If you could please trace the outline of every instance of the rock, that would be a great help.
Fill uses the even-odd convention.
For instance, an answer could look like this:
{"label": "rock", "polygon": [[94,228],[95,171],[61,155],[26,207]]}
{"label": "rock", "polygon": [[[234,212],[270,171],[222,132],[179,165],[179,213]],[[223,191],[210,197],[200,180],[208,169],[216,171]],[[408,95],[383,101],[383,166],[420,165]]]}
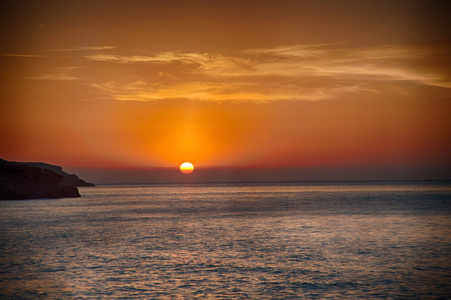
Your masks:
{"label": "rock", "polygon": [[79,178],[77,175],[73,174],[68,174],[68,176],[64,176],[61,181],[60,185],[73,186],[81,187],[84,186],[94,186],[94,184],[87,182]]}
{"label": "rock", "polygon": [[51,198],[80,197],[77,186],[94,186],[94,184],[86,182],[75,175],[64,172],[61,167],[43,163],[25,163],[13,162],[0,159],[0,200],[11,200],[28,199]]}
{"label": "rock", "polygon": [[41,175],[42,171],[40,168],[34,167],[30,167],[22,170],[22,176],[31,180],[35,180],[36,179]]}
{"label": "rock", "polygon": [[93,184],[85,181],[79,178],[77,175],[73,174],[69,174],[63,171],[62,167],[54,165],[38,162],[33,162],[31,163],[26,163],[30,165],[28,166],[36,167],[42,170],[49,170],[55,173],[62,175],[63,177],[60,183],[62,185],[81,187],[82,186],[96,186]]}
{"label": "rock", "polygon": [[38,178],[39,180],[49,184],[52,185],[59,185],[64,176],[56,173],[47,169],[44,169]]}

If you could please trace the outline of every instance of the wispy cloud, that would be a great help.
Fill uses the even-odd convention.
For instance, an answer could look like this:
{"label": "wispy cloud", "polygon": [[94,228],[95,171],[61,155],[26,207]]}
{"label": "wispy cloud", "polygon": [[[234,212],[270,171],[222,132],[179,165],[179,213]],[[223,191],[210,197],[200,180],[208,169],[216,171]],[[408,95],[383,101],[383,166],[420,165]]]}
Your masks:
{"label": "wispy cloud", "polygon": [[207,62],[211,60],[211,55],[207,54],[189,53],[179,54],[172,52],[168,52],[153,56],[136,55],[132,56],[119,55],[105,54],[94,54],[84,57],[88,60],[108,62],[125,63],[153,62],[169,63],[179,61],[177,62],[192,63],[203,63]]}
{"label": "wispy cloud", "polygon": [[48,80],[63,81],[82,80],[82,78],[70,74],[73,70],[80,69],[77,67],[64,67],[62,68],[58,68],[54,73],[46,74],[40,76],[30,77],[27,79],[38,80]]}
{"label": "wispy cloud", "polygon": [[232,86],[230,85],[216,83],[194,82],[182,83],[168,86],[159,84],[149,84],[143,81],[138,81],[123,85],[118,84],[115,82],[107,82],[103,84],[91,84],[91,86],[100,90],[105,94],[111,96],[114,100],[133,101],[151,101],[177,99],[205,101],[234,101],[249,100],[258,101],[269,100],[263,94],[252,92],[250,88],[243,85],[236,84]]}
{"label": "wispy cloud", "polygon": [[45,56],[40,55],[26,54],[18,54],[4,53],[0,53],[0,56],[9,57],[17,57],[32,58],[47,57]]}
{"label": "wispy cloud", "polygon": [[334,44],[317,44],[315,45],[296,45],[280,46],[273,48],[269,48],[249,49],[242,52],[246,54],[269,55],[274,55],[280,57],[294,57],[303,58],[308,57],[308,58],[317,56],[325,54],[327,51],[321,49],[330,46]]}
{"label": "wispy cloud", "polygon": [[244,70],[251,67],[250,62],[248,59],[241,57],[233,57],[212,53],[184,53],[166,52],[157,55],[149,56],[137,55],[131,56],[107,54],[97,54],[87,55],[85,58],[92,61],[120,63],[124,64],[129,63],[158,63],[162,64],[173,63],[180,63],[192,66],[191,73],[196,74],[204,73],[206,75],[221,76],[243,75]]}
{"label": "wispy cloud", "polygon": [[178,54],[171,52],[167,52],[161,54],[152,56],[146,55],[136,55],[128,56],[124,55],[106,54],[93,54],[85,56],[85,59],[93,61],[105,62],[124,63],[142,63],[151,62],[168,63],[177,61],[186,63],[190,63],[203,62],[208,61],[207,55],[192,53]]}
{"label": "wispy cloud", "polygon": [[88,47],[73,47],[58,49],[53,49],[48,51],[55,52],[64,52],[83,51],[96,51],[109,50],[116,49],[116,47],[114,46],[92,46]]}
{"label": "wispy cloud", "polygon": [[117,100],[151,101],[170,99],[182,99],[212,101],[265,101],[288,100],[318,100],[358,94],[392,93],[407,94],[410,86],[427,85],[447,88],[451,88],[451,71],[446,67],[450,62],[447,45],[389,45],[380,47],[360,48],[336,48],[336,45],[322,44],[320,45],[294,45],[263,49],[252,49],[229,55],[210,53],[184,53],[166,52],[155,55],[138,55],[92,54],[84,57],[90,61],[123,64],[148,64],[149,69],[158,70],[158,75],[153,81],[144,79],[122,83],[116,79],[103,83],[90,84],[104,95]]}
{"label": "wispy cloud", "polygon": [[[256,58],[253,71],[246,75],[281,76],[331,77],[358,81],[369,80],[411,81],[420,84],[449,87],[450,72],[443,68],[430,69],[430,65],[437,65],[437,57],[447,57],[448,48],[432,47],[425,45],[391,45],[382,47],[364,48],[326,49],[319,49],[303,46],[278,47],[271,49],[261,49],[246,51],[250,53],[264,54],[264,58]],[[423,60],[423,64],[418,63]]]}
{"label": "wispy cloud", "polygon": [[361,76],[366,76],[374,80],[406,80],[431,85],[450,87],[443,77],[451,74],[437,73],[418,64],[418,60],[436,60],[437,55],[446,54],[447,49],[441,49],[436,47],[404,45],[395,45],[367,48],[333,48],[328,43],[318,45],[299,45],[283,46],[265,49],[251,49],[239,53],[234,56],[208,53],[181,53],[167,52],[152,56],[131,56],[108,54],[94,54],[84,57],[89,60],[96,61],[122,63],[169,63],[178,62],[192,66],[189,73],[216,77],[233,76],[247,77],[252,76],[282,76],[289,77],[298,76],[319,77],[330,76],[346,78],[355,80]]}
{"label": "wispy cloud", "polygon": [[108,97],[115,100],[128,101],[152,101],[178,99],[201,101],[245,101],[264,102],[285,100],[289,101],[296,100],[308,100],[313,101],[333,98],[338,95],[342,95],[352,93],[369,93],[374,92],[367,86],[363,84],[347,85],[336,85],[328,87],[307,87],[295,84],[282,84],[262,85],[255,83],[237,83],[189,82],[170,85],[165,85],[158,83],[150,84],[140,79],[139,81],[123,84],[112,81],[99,84],[89,84],[90,86],[99,90],[102,94],[102,98]]}

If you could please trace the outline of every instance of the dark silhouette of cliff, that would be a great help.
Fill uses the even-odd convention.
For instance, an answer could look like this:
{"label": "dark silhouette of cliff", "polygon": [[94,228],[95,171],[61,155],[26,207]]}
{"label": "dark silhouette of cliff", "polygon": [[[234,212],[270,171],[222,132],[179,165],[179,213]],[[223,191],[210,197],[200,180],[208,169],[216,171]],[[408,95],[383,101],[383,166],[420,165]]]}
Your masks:
{"label": "dark silhouette of cliff", "polygon": [[28,199],[51,198],[80,197],[80,195],[77,187],[82,186],[94,186],[94,184],[82,180],[75,175],[64,172],[61,167],[44,163],[26,162],[11,162],[0,158],[0,200],[13,200]]}

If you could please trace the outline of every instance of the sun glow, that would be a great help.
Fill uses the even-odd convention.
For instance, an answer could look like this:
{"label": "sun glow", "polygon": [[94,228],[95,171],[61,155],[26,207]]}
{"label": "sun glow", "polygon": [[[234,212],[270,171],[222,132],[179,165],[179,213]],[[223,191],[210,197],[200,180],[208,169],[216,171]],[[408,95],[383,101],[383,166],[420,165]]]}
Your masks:
{"label": "sun glow", "polygon": [[180,171],[185,174],[189,174],[193,172],[194,171],[194,167],[193,164],[192,164],[188,162],[184,162],[184,163],[180,165]]}

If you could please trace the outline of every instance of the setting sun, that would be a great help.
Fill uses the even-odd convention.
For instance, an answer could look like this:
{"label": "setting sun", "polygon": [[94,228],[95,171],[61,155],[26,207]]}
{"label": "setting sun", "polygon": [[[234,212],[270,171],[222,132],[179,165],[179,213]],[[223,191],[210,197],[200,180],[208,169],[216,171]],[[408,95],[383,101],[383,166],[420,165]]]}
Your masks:
{"label": "setting sun", "polygon": [[193,172],[194,171],[194,167],[193,164],[192,164],[188,162],[184,162],[184,163],[180,165],[180,171],[185,174],[189,174]]}

